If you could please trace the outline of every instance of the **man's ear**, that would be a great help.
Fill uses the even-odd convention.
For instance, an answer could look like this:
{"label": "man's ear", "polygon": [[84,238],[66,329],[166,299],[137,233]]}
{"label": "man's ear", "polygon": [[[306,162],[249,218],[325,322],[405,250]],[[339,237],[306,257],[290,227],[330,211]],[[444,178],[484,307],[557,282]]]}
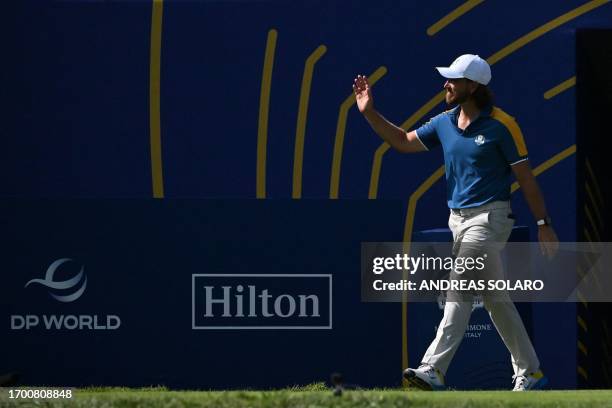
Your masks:
{"label": "man's ear", "polygon": [[471,95],[478,89],[479,85],[479,83],[474,81],[470,80],[468,84],[470,92],[470,96]]}

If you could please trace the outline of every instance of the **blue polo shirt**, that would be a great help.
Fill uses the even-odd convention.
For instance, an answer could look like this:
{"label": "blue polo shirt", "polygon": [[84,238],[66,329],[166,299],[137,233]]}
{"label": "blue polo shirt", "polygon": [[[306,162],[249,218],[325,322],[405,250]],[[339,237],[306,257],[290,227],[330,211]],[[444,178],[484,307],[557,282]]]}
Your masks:
{"label": "blue polo shirt", "polygon": [[460,105],[453,109],[439,114],[416,130],[417,137],[428,150],[441,145],[444,153],[447,187],[447,199],[449,208],[465,208],[474,207],[494,201],[510,199],[510,187],[512,183],[512,175],[511,166],[527,159],[527,151],[521,130],[514,119],[497,107],[490,106],[482,110],[477,118],[464,130],[457,127]]}

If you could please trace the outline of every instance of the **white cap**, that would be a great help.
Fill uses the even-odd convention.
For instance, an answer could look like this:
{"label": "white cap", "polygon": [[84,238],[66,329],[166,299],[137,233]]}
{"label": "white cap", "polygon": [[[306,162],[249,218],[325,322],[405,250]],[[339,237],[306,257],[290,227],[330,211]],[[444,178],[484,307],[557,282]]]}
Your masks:
{"label": "white cap", "polygon": [[477,55],[465,54],[454,60],[450,67],[435,67],[443,77],[452,79],[457,78],[466,78],[487,86],[491,79],[491,70],[488,63]]}

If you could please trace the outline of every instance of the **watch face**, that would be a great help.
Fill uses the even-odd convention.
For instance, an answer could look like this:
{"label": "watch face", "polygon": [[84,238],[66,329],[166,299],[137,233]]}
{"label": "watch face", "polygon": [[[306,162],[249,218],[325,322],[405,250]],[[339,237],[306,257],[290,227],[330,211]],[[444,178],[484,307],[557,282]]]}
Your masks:
{"label": "watch face", "polygon": [[538,226],[545,225],[551,225],[551,219],[550,217],[546,217],[546,218],[538,220],[537,223]]}

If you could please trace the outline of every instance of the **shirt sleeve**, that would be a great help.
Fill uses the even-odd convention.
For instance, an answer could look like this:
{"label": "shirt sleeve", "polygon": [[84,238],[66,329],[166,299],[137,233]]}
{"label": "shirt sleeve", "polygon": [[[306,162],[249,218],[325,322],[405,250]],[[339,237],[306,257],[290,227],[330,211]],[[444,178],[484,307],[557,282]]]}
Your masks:
{"label": "shirt sleeve", "polygon": [[440,142],[437,131],[437,126],[439,119],[440,115],[432,118],[416,130],[416,135],[419,140],[424,146],[428,151],[440,145]]}
{"label": "shirt sleeve", "polygon": [[528,159],[528,153],[521,129],[513,119],[504,124],[505,131],[500,140],[500,145],[502,153],[506,161],[509,165],[513,165]]}
{"label": "shirt sleeve", "polygon": [[528,153],[521,129],[515,119],[500,109],[496,108],[493,108],[492,117],[500,123],[502,129],[501,129],[499,141],[500,150],[506,161],[509,165],[513,165],[528,159]]}

